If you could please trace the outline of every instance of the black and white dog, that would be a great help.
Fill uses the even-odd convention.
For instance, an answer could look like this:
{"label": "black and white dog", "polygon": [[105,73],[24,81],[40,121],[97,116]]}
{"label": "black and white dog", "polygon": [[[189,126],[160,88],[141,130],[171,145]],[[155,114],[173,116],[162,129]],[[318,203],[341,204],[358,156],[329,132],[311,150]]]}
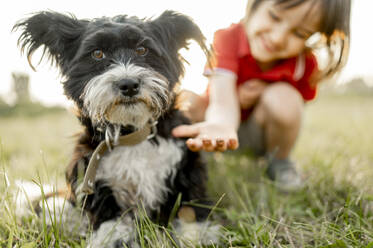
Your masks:
{"label": "black and white dog", "polygon": [[[89,247],[114,247],[123,243],[133,246],[136,242],[134,219],[137,215],[140,205],[144,208],[148,216],[164,224],[168,222],[176,201],[181,195],[181,207],[188,221],[183,220],[183,213],[176,220],[177,225],[192,221],[197,224],[205,223],[209,210],[203,207],[195,207],[207,204],[205,186],[207,177],[205,165],[201,161],[199,154],[188,150],[183,139],[176,139],[171,134],[172,128],[189,122],[175,106],[177,95],[175,88],[184,72],[183,59],[179,53],[179,49],[187,47],[187,40],[194,39],[207,55],[205,39],[197,25],[187,16],[171,11],[166,11],[156,19],[141,19],[124,15],[109,18],[105,17],[91,20],[80,20],[72,16],[48,11],[37,13],[15,25],[13,29],[22,31],[19,41],[22,51],[26,52],[30,63],[32,54],[40,47],[59,68],[63,77],[63,85],[66,96],[75,102],[79,112],[78,117],[84,129],[75,148],[72,159],[66,173],[67,182],[70,190],[69,201],[76,207],[81,206],[87,214],[94,232],[89,242]],[[134,139],[123,145],[120,140],[132,135]],[[205,239],[217,240],[206,233]]]}

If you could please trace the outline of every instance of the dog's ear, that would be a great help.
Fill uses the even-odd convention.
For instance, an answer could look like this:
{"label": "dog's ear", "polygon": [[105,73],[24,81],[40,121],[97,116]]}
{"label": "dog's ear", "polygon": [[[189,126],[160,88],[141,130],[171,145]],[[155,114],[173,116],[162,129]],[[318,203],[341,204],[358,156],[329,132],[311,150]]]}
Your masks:
{"label": "dog's ear", "polygon": [[153,31],[159,40],[168,47],[178,50],[181,48],[186,48],[188,44],[187,41],[191,39],[196,41],[207,56],[209,54],[208,50],[205,44],[205,38],[200,29],[190,18],[182,14],[172,11],[166,11],[151,23]]}
{"label": "dog's ear", "polygon": [[66,65],[75,55],[79,45],[79,39],[87,25],[88,21],[83,21],[76,19],[73,15],[69,16],[51,11],[45,11],[34,14],[30,17],[20,21],[13,26],[13,31],[22,30],[22,32],[18,40],[18,44],[21,48],[22,53],[26,52],[30,66],[35,70],[31,62],[32,55],[39,47],[44,46],[41,60],[46,53],[51,62],[56,62],[63,70]]}

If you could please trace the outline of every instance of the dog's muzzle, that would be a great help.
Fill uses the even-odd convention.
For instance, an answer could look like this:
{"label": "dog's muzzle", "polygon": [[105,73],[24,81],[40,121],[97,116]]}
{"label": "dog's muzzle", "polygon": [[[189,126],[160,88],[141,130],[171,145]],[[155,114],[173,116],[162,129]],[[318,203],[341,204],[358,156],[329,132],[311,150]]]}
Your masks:
{"label": "dog's muzzle", "polygon": [[87,84],[80,98],[84,101],[84,108],[94,123],[102,122],[103,123],[108,122],[112,124],[117,124],[125,126],[130,125],[139,128],[143,127],[148,120],[152,118],[156,120],[169,105],[171,98],[167,79],[157,72],[151,69],[130,64],[118,65],[113,66],[106,72],[91,79]]}

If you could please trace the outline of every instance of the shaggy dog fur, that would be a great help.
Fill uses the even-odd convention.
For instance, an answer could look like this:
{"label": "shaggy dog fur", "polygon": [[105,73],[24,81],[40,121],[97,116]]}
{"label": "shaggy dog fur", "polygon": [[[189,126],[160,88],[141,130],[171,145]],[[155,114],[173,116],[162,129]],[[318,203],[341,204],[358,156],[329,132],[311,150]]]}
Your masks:
{"label": "shaggy dog fur", "polygon": [[[199,204],[209,204],[206,200],[205,185],[207,177],[205,165],[201,161],[199,154],[188,150],[183,139],[174,138],[171,134],[172,128],[189,122],[175,106],[177,96],[175,89],[183,73],[183,59],[179,53],[179,49],[187,47],[187,41],[193,38],[208,55],[201,31],[189,17],[168,10],[156,19],[141,19],[124,15],[108,18],[104,17],[91,20],[80,20],[72,16],[49,11],[37,13],[15,25],[14,29],[22,31],[19,41],[22,51],[26,52],[31,66],[31,56],[39,47],[43,47],[43,51],[61,71],[65,95],[75,102],[79,112],[78,117],[84,129],[75,147],[74,152],[66,173],[67,182],[70,190],[69,201],[73,207],[81,207],[87,215],[94,234],[89,241],[89,247],[115,247],[125,243],[131,247],[136,245],[134,221],[141,204],[148,216],[162,224],[167,224],[178,196],[181,195],[181,207],[189,205],[195,222],[193,228],[206,226],[206,218],[209,212],[207,208],[194,207]],[[94,185],[94,194],[84,195],[80,190],[84,175],[94,150],[106,138],[113,145],[112,150],[105,153],[99,164]],[[154,136],[134,146],[115,146],[118,137],[141,129],[150,122],[158,129]],[[206,234],[197,242],[210,242],[217,239]],[[185,221],[176,218],[175,225],[180,227]],[[197,229],[193,233],[201,233]]]}

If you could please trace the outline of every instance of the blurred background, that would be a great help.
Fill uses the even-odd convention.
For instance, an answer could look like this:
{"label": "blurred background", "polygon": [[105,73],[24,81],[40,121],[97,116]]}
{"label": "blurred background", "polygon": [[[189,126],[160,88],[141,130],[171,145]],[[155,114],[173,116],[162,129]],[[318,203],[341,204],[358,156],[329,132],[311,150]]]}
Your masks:
{"label": "blurred background", "polygon": [[[214,31],[229,26],[232,22],[237,22],[244,16],[246,1],[242,0],[221,1],[205,0],[201,1],[193,0],[185,1],[165,0],[153,1],[143,0],[131,1],[127,0],[87,1],[75,1],[71,0],[57,1],[36,0],[32,1],[14,0],[2,7],[3,13],[0,17],[0,29],[3,58],[0,62],[0,74],[1,78],[0,89],[0,97],[6,104],[14,104],[17,97],[14,93],[14,77],[11,73],[21,73],[29,77],[29,100],[40,102],[49,106],[58,105],[66,106],[69,104],[63,94],[59,76],[57,71],[44,61],[37,68],[37,72],[32,71],[27,62],[26,58],[22,57],[17,46],[17,39],[20,33],[11,33],[12,26],[19,20],[26,17],[31,13],[43,10],[51,10],[73,14],[79,18],[93,18],[103,16],[111,16],[121,14],[135,15],[141,17],[156,17],[167,9],[175,10],[191,16],[201,28],[209,43],[211,42]],[[367,31],[367,26],[373,23],[373,0],[359,0],[353,2],[352,15],[352,37],[350,58],[337,83],[358,82],[360,88],[366,85],[373,86],[373,68],[371,60],[373,53],[371,47],[373,43],[373,32]],[[186,75],[182,83],[183,87],[199,93],[204,92],[207,81],[202,75],[205,59],[202,53],[195,44],[192,44],[189,51],[182,52],[191,65],[187,65]],[[33,63],[37,65],[39,57],[35,54]]]}

